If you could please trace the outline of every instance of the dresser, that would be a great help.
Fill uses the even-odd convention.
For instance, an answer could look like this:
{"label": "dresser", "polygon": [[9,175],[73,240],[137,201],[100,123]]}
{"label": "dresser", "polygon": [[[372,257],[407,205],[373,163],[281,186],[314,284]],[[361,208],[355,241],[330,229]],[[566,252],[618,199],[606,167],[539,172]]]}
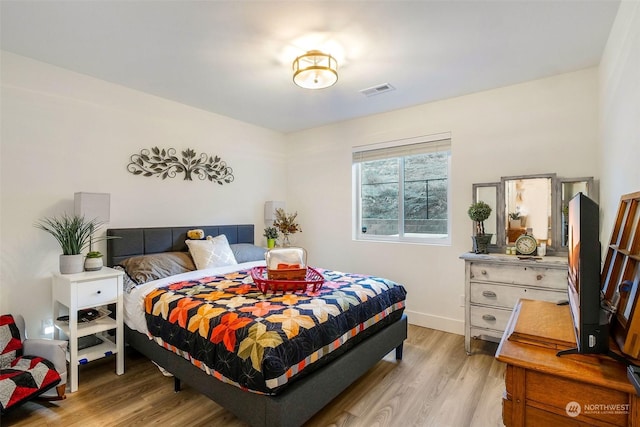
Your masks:
{"label": "dresser", "polygon": [[[560,306],[545,301],[521,300],[515,307],[509,325],[496,353],[496,359],[506,364],[505,387],[502,404],[503,423],[507,427],[542,426],[565,426],[640,427],[640,400],[627,377],[625,364],[605,355],[590,355],[576,354],[557,356],[557,351],[575,347],[575,337],[569,305]],[[611,347],[614,351],[618,350],[612,340]]]}
{"label": "dresser", "polygon": [[554,257],[548,256],[531,259],[522,259],[513,255],[465,253],[459,257],[465,261],[465,351],[471,355],[471,337],[500,342],[514,306],[519,299],[527,299],[557,302],[567,301],[567,257]]}

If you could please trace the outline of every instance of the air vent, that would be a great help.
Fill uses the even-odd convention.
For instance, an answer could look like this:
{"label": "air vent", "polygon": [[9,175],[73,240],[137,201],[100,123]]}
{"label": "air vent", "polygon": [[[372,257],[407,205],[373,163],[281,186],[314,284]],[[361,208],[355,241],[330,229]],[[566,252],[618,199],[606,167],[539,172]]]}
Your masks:
{"label": "air vent", "polygon": [[373,87],[361,90],[359,92],[368,97],[369,97],[390,91],[395,90],[395,88],[391,85],[387,83],[385,83],[380,85]]}

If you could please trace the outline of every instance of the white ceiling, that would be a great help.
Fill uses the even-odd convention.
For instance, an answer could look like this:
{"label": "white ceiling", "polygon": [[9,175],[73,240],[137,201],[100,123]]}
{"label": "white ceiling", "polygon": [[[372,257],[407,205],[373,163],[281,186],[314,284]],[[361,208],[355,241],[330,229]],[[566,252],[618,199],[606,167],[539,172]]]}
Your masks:
{"label": "white ceiling", "polygon": [[[335,122],[595,66],[599,63],[620,0],[388,1],[127,1],[23,1],[1,1],[1,35],[2,49],[185,104],[286,133]],[[292,83],[291,62],[298,53],[328,46],[339,61],[339,80],[334,87],[313,91],[299,88]],[[367,98],[358,91],[385,83],[391,84],[396,90]]]}

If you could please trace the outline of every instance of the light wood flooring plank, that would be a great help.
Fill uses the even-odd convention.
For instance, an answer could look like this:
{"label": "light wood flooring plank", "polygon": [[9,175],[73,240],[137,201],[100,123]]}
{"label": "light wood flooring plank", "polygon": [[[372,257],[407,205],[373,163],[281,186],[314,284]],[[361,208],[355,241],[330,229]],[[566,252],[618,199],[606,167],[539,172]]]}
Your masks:
{"label": "light wood flooring plank", "polygon": [[[430,426],[447,427],[476,426],[480,427],[501,426],[501,401],[504,388],[504,365],[493,358],[497,345],[481,341],[475,342],[473,356],[465,355],[462,336],[410,325],[408,338],[405,343],[403,361],[396,361],[392,352],[306,423],[305,427],[328,426],[342,427],[405,426]],[[115,363],[113,358],[102,359],[80,367],[79,391],[58,402],[29,402],[0,420],[0,425],[21,427],[44,426],[171,426],[246,427],[244,423],[212,401],[185,385],[180,393],[173,393],[173,379],[162,375],[152,363],[135,351],[127,350],[125,375],[118,376],[114,374]]]}

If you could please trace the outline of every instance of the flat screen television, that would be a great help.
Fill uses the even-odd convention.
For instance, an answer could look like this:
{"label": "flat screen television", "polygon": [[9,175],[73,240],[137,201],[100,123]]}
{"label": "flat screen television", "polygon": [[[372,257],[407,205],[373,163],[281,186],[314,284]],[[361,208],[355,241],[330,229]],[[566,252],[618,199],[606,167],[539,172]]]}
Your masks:
{"label": "flat screen television", "polygon": [[598,204],[582,193],[578,193],[569,201],[568,220],[568,290],[569,304],[574,326],[577,345],[576,349],[560,352],[559,355],[567,353],[609,353],[609,313],[605,308],[604,296],[601,290],[601,282],[600,269],[601,252],[599,238],[599,208]]}

